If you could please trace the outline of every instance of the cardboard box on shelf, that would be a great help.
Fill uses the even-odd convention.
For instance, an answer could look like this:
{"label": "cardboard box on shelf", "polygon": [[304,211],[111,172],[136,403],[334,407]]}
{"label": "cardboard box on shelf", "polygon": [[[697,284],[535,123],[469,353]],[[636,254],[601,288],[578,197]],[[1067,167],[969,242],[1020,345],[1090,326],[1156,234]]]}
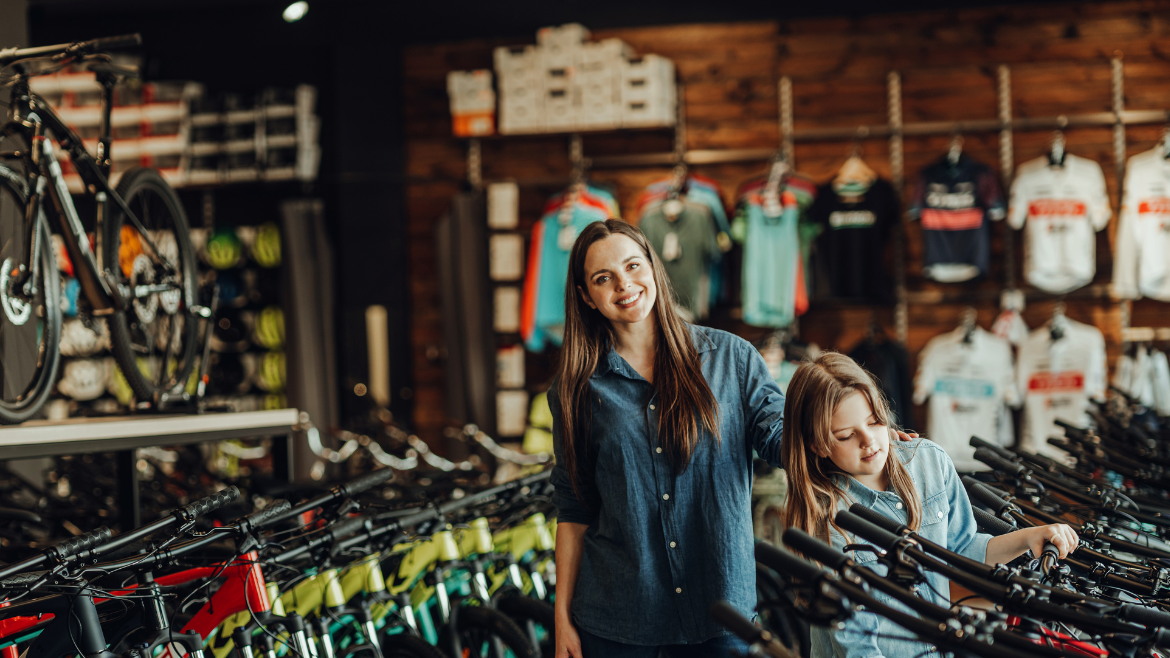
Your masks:
{"label": "cardboard box on shelf", "polygon": [[612,66],[620,66],[621,61],[636,57],[634,49],[620,39],[611,38],[593,42],[589,42],[582,44],[578,58],[578,66],[582,69],[588,69]]}
{"label": "cardboard box on shelf", "polygon": [[578,114],[578,128],[585,130],[600,130],[620,128],[622,115],[620,103],[614,99],[592,98],[585,94],[583,98],[582,107]]}
{"label": "cardboard box on shelf", "polygon": [[653,99],[624,101],[621,106],[621,127],[663,127],[676,125],[677,119],[677,103],[665,98],[651,98]]}
{"label": "cardboard box on shelf", "polygon": [[545,96],[545,108],[546,126],[550,132],[569,131],[577,128],[580,120],[580,115],[582,107],[580,87],[573,85],[557,88],[547,88]]}
{"label": "cardboard box on shelf", "polygon": [[524,390],[502,390],[497,392],[497,434],[502,437],[521,436],[527,427],[528,403],[528,393]]}
{"label": "cardboard box on shelf", "polygon": [[525,368],[524,349],[521,344],[497,348],[497,385],[501,388],[522,388],[525,384]]}
{"label": "cardboard box on shelf", "polygon": [[489,228],[497,230],[507,230],[517,228],[519,220],[518,214],[519,192],[517,183],[513,182],[490,183],[487,188],[488,213],[487,224]]}
{"label": "cardboard box on shelf", "polygon": [[656,98],[676,99],[675,73],[673,63],[668,59],[655,55],[645,55],[637,58],[623,61],[621,71],[622,82],[621,91],[623,101],[632,101]]}
{"label": "cardboard box on shelf", "polygon": [[509,78],[532,78],[539,77],[542,62],[537,46],[527,45],[526,46],[498,47],[494,50],[494,60],[495,70],[502,83]]}
{"label": "cardboard box on shelf", "polygon": [[590,31],[579,23],[570,23],[557,26],[549,26],[538,29],[536,36],[539,46],[579,46],[590,38]]}
{"label": "cardboard box on shelf", "polygon": [[493,316],[493,330],[498,333],[518,333],[520,329],[520,316],[521,296],[519,287],[511,286],[496,287],[494,293]]}
{"label": "cardboard box on shelf", "polygon": [[506,135],[511,134],[527,134],[544,132],[546,125],[543,94],[537,94],[528,90],[525,94],[514,95],[507,93],[501,93],[499,108],[499,132]]}

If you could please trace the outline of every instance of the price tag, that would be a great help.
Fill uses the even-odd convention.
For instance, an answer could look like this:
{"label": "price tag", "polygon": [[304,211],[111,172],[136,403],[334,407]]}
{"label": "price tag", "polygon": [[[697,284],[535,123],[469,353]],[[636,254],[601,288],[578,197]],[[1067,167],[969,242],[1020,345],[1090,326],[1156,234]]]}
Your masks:
{"label": "price tag", "polygon": [[673,232],[668,232],[665,237],[661,257],[667,261],[673,261],[681,258],[681,249],[678,238],[677,233]]}
{"label": "price tag", "polygon": [[673,220],[681,214],[684,208],[684,205],[682,201],[678,199],[670,199],[665,202],[663,206],[663,212],[668,218]]}

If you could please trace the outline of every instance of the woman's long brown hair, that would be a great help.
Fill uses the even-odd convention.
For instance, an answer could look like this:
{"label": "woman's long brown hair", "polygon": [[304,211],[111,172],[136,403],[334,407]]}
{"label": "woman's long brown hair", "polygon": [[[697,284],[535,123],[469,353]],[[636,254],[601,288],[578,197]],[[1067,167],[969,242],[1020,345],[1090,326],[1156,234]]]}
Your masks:
{"label": "woman's long brown hair", "polygon": [[[786,396],[781,452],[783,466],[787,474],[788,488],[784,520],[786,526],[794,527],[829,543],[829,526],[848,537],[833,521],[839,503],[845,495],[834,481],[834,474],[844,473],[828,458],[836,440],[832,433],[832,417],[838,405],[851,394],[858,391],[867,397],[877,422],[895,430],[888,404],[868,372],[847,356],[828,351],[814,361],[802,364],[792,378]],[[890,485],[906,505],[908,527],[918,530],[922,517],[922,500],[905,466],[895,452],[898,439],[892,437],[884,469]]]}
{"label": "woman's long brown hair", "polygon": [[588,280],[584,269],[587,251],[594,243],[614,235],[627,236],[639,246],[651,266],[658,298],[652,311],[657,330],[652,387],[659,397],[658,443],[677,473],[687,469],[703,428],[719,439],[719,414],[717,402],[701,370],[701,364],[688,327],[678,314],[674,294],[661,262],[639,229],[620,220],[610,219],[589,224],[577,238],[571,251],[565,291],[565,329],[555,386],[562,410],[561,426],[565,463],[578,498],[583,500],[580,485],[586,464],[582,458],[589,454],[588,438],[591,431],[590,379],[607,349],[614,344],[612,325],[602,314],[585,303],[581,291],[587,290]]}

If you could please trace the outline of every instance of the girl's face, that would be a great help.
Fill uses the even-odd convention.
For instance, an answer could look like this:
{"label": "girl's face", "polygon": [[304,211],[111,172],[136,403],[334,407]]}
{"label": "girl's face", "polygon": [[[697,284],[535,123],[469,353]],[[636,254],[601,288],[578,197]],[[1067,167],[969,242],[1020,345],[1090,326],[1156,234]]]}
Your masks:
{"label": "girl's face", "polygon": [[867,396],[859,391],[854,391],[839,403],[832,417],[831,428],[834,441],[829,458],[842,471],[855,477],[858,481],[875,490],[884,490],[886,486],[884,468],[889,452],[890,432],[886,425],[880,424],[874,413]]}
{"label": "girl's face", "polygon": [[625,235],[615,234],[598,241],[590,246],[585,258],[584,267],[585,283],[580,290],[583,299],[590,307],[598,310],[612,323],[637,323],[647,318],[653,309],[656,299],[656,288],[651,265],[645,254],[635,241]]}

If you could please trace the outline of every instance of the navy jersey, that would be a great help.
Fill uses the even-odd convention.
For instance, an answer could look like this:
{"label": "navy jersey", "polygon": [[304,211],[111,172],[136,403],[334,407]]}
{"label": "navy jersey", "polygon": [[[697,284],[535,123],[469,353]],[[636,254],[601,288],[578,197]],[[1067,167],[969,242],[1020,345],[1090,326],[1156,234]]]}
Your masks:
{"label": "navy jersey", "polygon": [[944,282],[965,281],[988,273],[990,257],[991,221],[1003,219],[1006,214],[1006,201],[996,177],[989,167],[963,154],[955,165],[945,158],[925,168],[917,179],[909,213],[921,222],[924,241],[924,274],[931,279]]}

